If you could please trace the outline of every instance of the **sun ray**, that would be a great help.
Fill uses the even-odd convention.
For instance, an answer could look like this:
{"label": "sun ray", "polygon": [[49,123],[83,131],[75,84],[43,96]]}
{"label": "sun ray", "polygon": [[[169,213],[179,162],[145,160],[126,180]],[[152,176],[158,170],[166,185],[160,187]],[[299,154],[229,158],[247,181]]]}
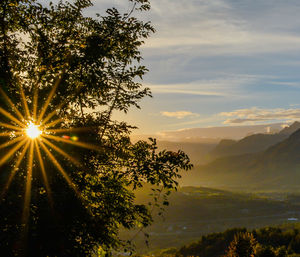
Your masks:
{"label": "sun ray", "polygon": [[58,147],[53,144],[48,140],[46,138],[42,138],[41,140],[46,143],[46,144],[57,152],[64,156],[66,158],[70,160],[74,164],[78,167],[82,167],[81,163],[79,162],[74,158]]}
{"label": "sun ray", "polygon": [[35,139],[35,148],[38,158],[42,174],[44,184],[46,188],[47,195],[49,200],[49,202],[52,208],[53,208],[54,204],[53,205],[53,200],[50,187],[48,180],[47,175],[45,168],[45,167],[41,154],[39,146],[37,141]]}
{"label": "sun ray", "polygon": [[25,232],[28,228],[28,220],[30,212],[31,191],[32,176],[33,162],[33,157],[34,143],[32,140],[30,143],[29,156],[27,166],[27,177],[25,190],[24,205],[22,217],[22,224],[24,224],[26,229],[25,228]]}
{"label": "sun ray", "polygon": [[53,111],[49,114],[41,121],[41,125],[45,124],[48,120],[49,120],[56,114],[58,109],[59,109],[67,103],[67,101],[63,102],[56,107],[54,111]]}
{"label": "sun ray", "polygon": [[1,87],[0,88],[0,92],[8,103],[12,108],[20,119],[20,120],[24,120],[24,118],[20,111],[17,108],[12,101],[7,95]]}
{"label": "sun ray", "polygon": [[38,117],[37,122],[37,123],[41,123],[40,122],[42,119],[48,107],[48,106],[50,103],[57,89],[57,88],[61,81],[63,77],[63,74],[61,74],[56,80],[44,105],[43,106],[41,111]]}
{"label": "sun ray", "polygon": [[54,129],[46,129],[45,132],[56,133],[65,133],[78,132],[89,131],[93,129],[90,127],[86,128],[88,127],[84,127],[82,128],[70,128]]}
{"label": "sun ray", "polygon": [[23,249],[24,252],[26,252],[28,236],[29,226],[30,205],[31,201],[31,188],[32,178],[33,160],[33,156],[34,144],[32,139],[30,143],[30,148],[28,153],[27,172],[27,177],[25,187],[25,192],[23,210],[21,220],[22,228],[19,241],[17,243],[18,246]]}
{"label": "sun ray", "polygon": [[19,125],[19,126],[24,127],[26,127],[24,126],[26,125],[21,122],[11,114],[2,108],[0,106],[0,113],[1,113],[12,121],[13,121]]}
{"label": "sun ray", "polygon": [[39,87],[35,86],[34,91],[33,101],[32,112],[33,112],[32,114],[33,120],[36,120],[38,100],[38,88]]}
{"label": "sun ray", "polygon": [[20,93],[21,99],[23,106],[23,107],[25,111],[25,116],[28,118],[30,118],[30,114],[27,102],[24,91],[23,90],[22,86],[18,87],[20,88]]}
{"label": "sun ray", "polygon": [[0,149],[5,148],[22,140],[23,138],[24,140],[24,136],[20,136],[22,137],[18,137],[12,140],[6,142],[0,145]]}
{"label": "sun ray", "polygon": [[97,150],[97,151],[101,150],[101,148],[97,146],[90,144],[81,142],[73,141],[59,137],[51,135],[43,134],[40,136],[45,137],[49,139],[52,139],[58,142],[62,142],[73,145],[80,147],[85,148],[92,150]]}
{"label": "sun ray", "polygon": [[4,196],[8,190],[16,173],[17,172],[22,161],[23,160],[30,143],[30,142],[27,138],[24,148],[23,148],[21,153],[16,161],[16,162],[12,171],[5,186],[4,187],[3,191],[1,193],[0,200],[3,199]]}
{"label": "sun ray", "polygon": [[1,160],[0,158],[0,166],[2,166],[11,156],[25,144],[26,140],[27,139],[24,139],[20,142],[7,153],[5,153],[7,154],[3,156]]}
{"label": "sun ray", "polygon": [[4,127],[12,130],[17,130],[22,131],[25,129],[9,124],[0,122],[0,127]]}
{"label": "sun ray", "polygon": [[[0,167],[6,163],[9,163],[14,156],[14,164],[2,190],[0,192],[0,200],[3,198],[9,189],[24,159],[26,159],[25,167],[26,176],[24,180],[24,205],[21,219],[24,227],[21,236],[24,243],[27,239],[28,235],[32,188],[32,179],[35,169],[35,164],[40,169],[42,183],[46,190],[49,203],[54,211],[53,197],[49,182],[49,177],[46,170],[47,166],[44,158],[47,158],[59,172],[62,177],[81,201],[85,201],[81,195],[77,185],[68,174],[58,160],[65,158],[69,161],[69,164],[73,163],[76,167],[83,168],[82,164],[70,154],[65,151],[63,147],[57,146],[57,141],[75,146],[98,151],[102,148],[92,144],[83,142],[77,142],[78,138],[74,136],[70,140],[56,136],[56,134],[89,131],[95,128],[61,128],[65,119],[56,114],[61,108],[69,103],[68,98],[61,102],[55,108],[51,102],[56,96],[58,87],[63,79],[64,70],[55,80],[49,93],[40,109],[38,109],[39,97],[39,90],[37,86],[33,88],[33,95],[30,101],[25,94],[24,88],[20,85],[20,98],[23,110],[19,110],[17,106],[4,90],[0,88],[0,93],[7,104],[0,108],[0,115],[7,118],[7,123],[0,122],[0,129],[1,127],[0,137],[7,137],[7,141],[0,145],[0,150],[9,147],[0,158]],[[78,87],[76,90],[80,91],[82,87]]]}
{"label": "sun ray", "polygon": [[75,192],[79,197],[81,197],[79,192],[76,186],[72,181],[71,179],[53,155],[47,148],[43,142],[39,138],[39,142],[41,146],[45,152],[47,154],[49,158],[60,172],[69,185]]}
{"label": "sun ray", "polygon": [[44,127],[45,129],[50,128],[58,124],[63,122],[65,120],[62,118],[58,118],[58,119],[46,124],[45,126],[44,124]]}
{"label": "sun ray", "polygon": [[[43,125],[54,116],[57,112],[57,110],[59,110],[68,103],[69,103],[69,99],[67,97],[65,100],[55,107],[53,111],[49,114],[42,120],[41,120],[40,124]],[[80,86],[76,89],[74,91],[76,95],[80,92],[83,87],[82,85]]]}
{"label": "sun ray", "polygon": [[24,133],[22,132],[16,132],[12,131],[14,132],[4,132],[0,133],[0,137],[8,137],[12,135],[12,134],[17,135],[21,135]]}

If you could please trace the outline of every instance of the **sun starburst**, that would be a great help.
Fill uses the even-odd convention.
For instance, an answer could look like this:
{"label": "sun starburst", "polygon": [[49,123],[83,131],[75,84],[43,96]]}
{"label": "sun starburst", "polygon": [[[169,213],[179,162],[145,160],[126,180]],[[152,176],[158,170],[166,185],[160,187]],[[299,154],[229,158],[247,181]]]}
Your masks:
{"label": "sun starburst", "polygon": [[10,112],[0,107],[0,113],[8,122],[0,122],[0,126],[3,132],[0,132],[0,137],[6,137],[7,139],[4,143],[0,144],[0,149],[9,148],[0,159],[0,167],[7,163],[11,160],[15,160],[7,181],[0,193],[0,200],[4,198],[14,178],[17,173],[22,162],[27,158],[24,204],[22,219],[22,223],[27,225],[30,212],[31,190],[31,186],[34,166],[39,167],[44,186],[50,203],[52,205],[51,189],[49,183],[44,161],[46,157],[50,160],[68,184],[80,198],[80,194],[75,184],[54,155],[53,152],[67,159],[76,166],[82,168],[81,163],[61,148],[55,142],[63,143],[78,147],[86,148],[92,150],[99,150],[98,146],[84,142],[79,141],[77,136],[70,137],[66,134],[76,131],[82,131],[86,128],[61,128],[60,124],[65,120],[63,118],[53,119],[58,111],[65,103],[61,103],[46,115],[48,107],[56,92],[58,86],[61,79],[58,79],[54,84],[44,104],[38,113],[37,107],[38,103],[38,90],[35,88],[32,103],[33,103],[32,110],[29,109],[26,97],[22,87],[20,87],[20,96],[24,111],[20,111],[6,93],[0,87],[0,93],[12,111]]}
{"label": "sun starburst", "polygon": [[32,139],[36,139],[38,137],[42,134],[42,130],[39,127],[39,126],[31,122],[29,122],[26,128],[26,133],[28,137]]}

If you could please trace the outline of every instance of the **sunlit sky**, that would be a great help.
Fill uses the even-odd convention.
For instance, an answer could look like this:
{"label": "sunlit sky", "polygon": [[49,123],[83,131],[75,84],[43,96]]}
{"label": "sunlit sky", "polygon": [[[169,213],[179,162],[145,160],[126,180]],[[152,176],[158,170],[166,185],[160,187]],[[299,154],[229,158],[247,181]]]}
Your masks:
{"label": "sunlit sky", "polygon": [[[143,15],[143,19],[151,20],[157,31],[147,42],[143,49],[144,63],[150,70],[143,83],[151,88],[154,98],[144,99],[141,103],[142,110],[132,110],[124,119],[140,127],[139,134],[148,134],[162,131],[198,127],[257,124],[277,122],[284,122],[300,119],[300,0],[151,0],[152,10],[148,13]],[[127,11],[128,5],[127,0],[110,0],[104,1],[98,0],[90,13],[96,11],[102,13],[106,7],[115,6]]]}

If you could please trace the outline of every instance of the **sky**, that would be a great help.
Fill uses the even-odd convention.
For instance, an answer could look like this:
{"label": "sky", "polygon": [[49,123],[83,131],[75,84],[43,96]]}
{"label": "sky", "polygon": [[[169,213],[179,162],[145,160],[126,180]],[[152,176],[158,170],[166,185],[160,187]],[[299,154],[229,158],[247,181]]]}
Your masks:
{"label": "sky", "polygon": [[[152,10],[141,18],[151,21],[157,31],[146,43],[142,49],[144,59],[143,64],[149,68],[149,72],[145,77],[143,83],[152,90],[153,98],[144,99],[141,103],[142,110],[133,109],[126,115],[115,115],[115,117],[124,119],[140,128],[136,133],[143,134],[154,134],[163,131],[169,131],[200,127],[246,125],[285,122],[300,120],[300,4],[300,0],[161,0],[151,0]],[[103,13],[104,8],[114,6],[124,10],[128,10],[128,2],[124,0],[96,0],[93,8],[90,13],[95,11]]]}

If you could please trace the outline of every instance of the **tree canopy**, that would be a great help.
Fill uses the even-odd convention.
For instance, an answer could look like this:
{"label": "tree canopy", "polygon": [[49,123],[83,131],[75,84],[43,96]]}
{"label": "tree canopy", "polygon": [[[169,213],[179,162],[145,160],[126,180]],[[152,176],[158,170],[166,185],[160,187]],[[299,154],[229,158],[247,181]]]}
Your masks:
{"label": "tree canopy", "polygon": [[[95,17],[87,17],[83,15],[84,9],[94,6],[91,0],[60,1],[56,4],[42,5],[37,0],[2,0],[0,4],[0,149],[0,191],[1,200],[0,211],[0,253],[4,256],[82,256],[99,255],[130,246],[130,242],[122,241],[117,234],[121,227],[128,229],[147,226],[152,222],[151,207],[135,203],[135,190],[146,184],[153,186],[155,204],[159,206],[158,195],[164,198],[179,185],[175,182],[180,176],[179,171],[192,168],[188,156],[183,152],[162,151],[158,153],[155,139],[133,143],[130,139],[130,134],[135,127],[123,121],[113,120],[112,115],[114,111],[128,112],[131,107],[140,108],[139,103],[141,99],[151,95],[150,89],[143,87],[141,82],[148,69],[141,64],[142,58],[139,48],[150,35],[155,31],[150,22],[144,22],[134,17],[134,13],[147,11],[151,8],[148,0],[128,0],[132,8],[126,13],[121,13],[116,8],[106,9],[106,14]],[[21,125],[30,123],[45,129],[37,139],[26,139],[23,145],[18,143],[18,136],[26,137],[25,129]],[[167,205],[167,199],[162,204]]]}

